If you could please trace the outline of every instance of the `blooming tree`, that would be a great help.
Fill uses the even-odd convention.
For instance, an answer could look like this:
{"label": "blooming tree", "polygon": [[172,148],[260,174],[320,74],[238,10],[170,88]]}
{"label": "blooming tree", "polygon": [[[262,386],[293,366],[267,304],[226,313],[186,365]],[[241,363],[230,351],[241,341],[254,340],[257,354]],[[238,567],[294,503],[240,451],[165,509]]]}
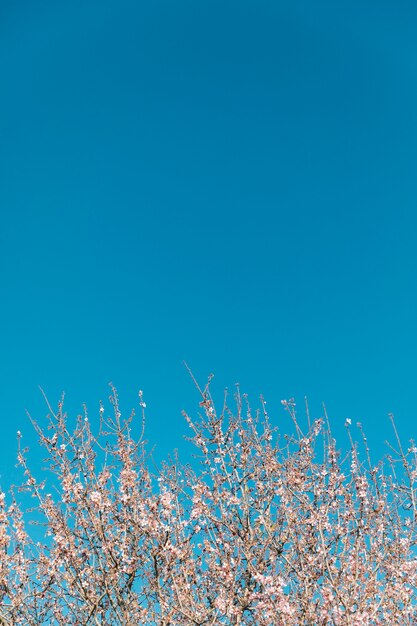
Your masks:
{"label": "blooming tree", "polygon": [[[415,553],[417,448],[403,449],[399,437],[390,457],[373,467],[364,436],[360,448],[352,441],[344,457],[338,451],[325,416],[301,428],[293,401],[282,403],[292,420],[292,434],[284,437],[272,427],[263,400],[258,411],[252,411],[246,397],[237,392],[231,409],[226,395],[221,411],[216,410],[208,384],[201,392],[200,415],[195,419],[186,415],[196,459],[187,467],[175,459],[154,470],[143,439],[132,436],[132,418],[123,421],[114,389],[111,398],[113,408],[110,417],[101,405],[99,431],[95,436],[87,415],[80,416],[72,431],[61,401],[56,412],[51,409],[44,428],[34,423],[47,457],[45,471],[37,477],[29,467],[27,451],[19,445],[18,460],[25,474],[24,486],[0,497],[0,624],[7,625],[209,625],[257,625],[261,626],[417,624],[416,602],[417,562]],[[36,503],[32,511],[23,513],[22,503],[31,495]],[[145,408],[141,391],[138,397],[142,414]]]}

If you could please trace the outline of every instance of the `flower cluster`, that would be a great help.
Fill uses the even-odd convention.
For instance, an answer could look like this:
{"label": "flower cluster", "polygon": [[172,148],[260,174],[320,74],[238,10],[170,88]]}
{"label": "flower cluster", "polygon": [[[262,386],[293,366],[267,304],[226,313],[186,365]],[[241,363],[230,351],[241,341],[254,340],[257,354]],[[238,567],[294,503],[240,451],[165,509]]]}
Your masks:
{"label": "flower cluster", "polygon": [[[80,416],[72,433],[62,404],[49,416],[45,430],[33,422],[48,456],[48,478],[39,481],[28,465],[27,452],[19,447],[18,460],[25,473],[19,499],[24,502],[27,494],[37,502],[37,510],[24,514],[16,492],[0,495],[0,624],[43,626],[109,625],[132,626],[204,625],[293,626],[313,624],[324,626],[414,625],[417,621],[416,489],[417,457],[414,443],[406,451],[399,441],[396,459],[372,467],[365,445],[364,463],[355,442],[342,458],[324,420],[318,419],[304,433],[298,421],[294,400],[282,403],[291,418],[293,434],[283,438],[271,425],[263,402],[259,412],[253,412],[246,398],[237,392],[233,409],[225,403],[222,412],[216,411],[207,386],[202,394],[202,415],[195,419],[185,416],[192,432],[190,439],[197,451],[195,464],[184,466],[173,460],[154,470],[141,435],[135,439],[133,415],[123,422],[116,393],[112,394],[113,413],[109,418],[102,403],[99,410],[100,433],[93,434],[90,418]],[[139,404],[142,414],[146,406],[140,391]],[[27,522],[36,522],[30,531]]]}

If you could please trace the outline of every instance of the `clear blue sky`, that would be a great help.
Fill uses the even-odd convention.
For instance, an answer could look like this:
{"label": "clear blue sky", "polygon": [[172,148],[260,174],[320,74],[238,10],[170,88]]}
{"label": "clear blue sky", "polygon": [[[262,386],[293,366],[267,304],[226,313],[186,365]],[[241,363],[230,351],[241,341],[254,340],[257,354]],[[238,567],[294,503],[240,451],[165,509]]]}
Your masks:
{"label": "clear blue sky", "polygon": [[405,437],[416,435],[417,273],[417,3],[392,0],[329,1],[127,0],[14,2],[2,0],[0,7],[0,96],[1,428],[0,481],[13,474],[16,429],[23,430],[26,444],[37,447],[24,408],[40,419],[46,413],[37,386],[42,385],[54,405],[63,389],[75,414],[86,400],[92,416],[98,415],[98,400],[107,398],[109,380],[116,384],[127,412],[142,388],[148,405],[148,438],[163,451],[180,445],[185,428],[179,411],[196,409],[199,399],[181,361],[185,358],[201,382],[214,371],[216,394],[239,381],[254,403],[263,392],[273,413],[281,416],[280,399],[295,396],[301,405],[306,394],[316,417],[324,400],[337,430],[347,417],[364,423],[372,441],[380,448],[390,429],[386,415],[392,410]]}

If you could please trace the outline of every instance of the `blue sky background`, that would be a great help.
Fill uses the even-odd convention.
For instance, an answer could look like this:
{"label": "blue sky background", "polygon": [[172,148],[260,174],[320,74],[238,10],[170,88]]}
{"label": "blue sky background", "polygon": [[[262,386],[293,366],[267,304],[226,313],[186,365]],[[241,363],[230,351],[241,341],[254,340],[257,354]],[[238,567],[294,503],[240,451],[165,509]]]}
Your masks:
{"label": "blue sky background", "polygon": [[404,438],[415,436],[417,327],[417,213],[416,209],[417,117],[417,4],[410,1],[260,1],[198,0],[14,2],[3,0],[0,5],[0,192],[1,344],[0,348],[1,430],[0,481],[13,479],[17,428],[23,431],[25,443],[37,448],[25,409],[41,420],[46,411],[38,389],[41,384],[54,405],[64,389],[69,410],[75,415],[87,401],[93,420],[98,416],[98,400],[107,398],[109,380],[117,386],[125,411],[136,403],[141,388],[148,406],[148,438],[163,453],[181,444],[186,429],[180,411],[196,411],[199,398],[181,362],[184,358],[202,383],[212,371],[217,395],[238,381],[254,402],[263,392],[278,423],[282,423],[281,399],[295,396],[301,406],[307,394],[314,417],[320,415],[323,400],[342,442],[344,418],[363,421],[377,457],[390,430],[387,413],[394,412]]}

